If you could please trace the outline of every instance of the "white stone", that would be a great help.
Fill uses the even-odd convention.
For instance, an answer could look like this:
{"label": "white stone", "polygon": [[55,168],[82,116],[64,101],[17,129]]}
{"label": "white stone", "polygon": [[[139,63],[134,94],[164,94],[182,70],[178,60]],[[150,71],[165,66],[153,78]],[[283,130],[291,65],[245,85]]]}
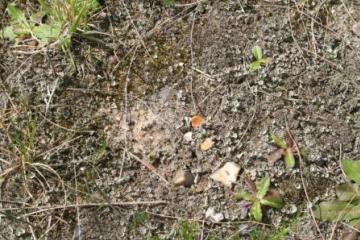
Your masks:
{"label": "white stone", "polygon": [[185,141],[190,142],[192,141],[192,132],[188,132],[183,135],[185,136],[183,136]]}
{"label": "white stone", "polygon": [[210,174],[210,178],[223,184],[228,187],[232,187],[232,184],[236,182],[237,178],[238,175],[240,170],[240,166],[237,164],[233,162],[226,162],[225,165],[216,171],[211,175]]}
{"label": "white stone", "polygon": [[216,213],[214,208],[213,207],[209,207],[211,208],[208,208],[205,214],[206,219],[210,219],[212,221],[217,223],[222,221],[223,219],[224,221],[224,215],[221,213]]}

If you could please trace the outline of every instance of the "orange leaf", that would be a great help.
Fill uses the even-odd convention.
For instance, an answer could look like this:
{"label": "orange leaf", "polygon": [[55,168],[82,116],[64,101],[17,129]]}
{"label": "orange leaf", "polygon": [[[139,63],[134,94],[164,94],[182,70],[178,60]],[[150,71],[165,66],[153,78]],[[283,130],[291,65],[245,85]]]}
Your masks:
{"label": "orange leaf", "polygon": [[201,126],[204,122],[205,121],[204,118],[203,118],[200,116],[196,115],[192,117],[191,120],[191,125],[193,128],[197,128]]}
{"label": "orange leaf", "polygon": [[206,138],[202,144],[201,143],[200,147],[202,151],[206,151],[213,147],[214,143],[214,142],[211,137],[210,138]]}

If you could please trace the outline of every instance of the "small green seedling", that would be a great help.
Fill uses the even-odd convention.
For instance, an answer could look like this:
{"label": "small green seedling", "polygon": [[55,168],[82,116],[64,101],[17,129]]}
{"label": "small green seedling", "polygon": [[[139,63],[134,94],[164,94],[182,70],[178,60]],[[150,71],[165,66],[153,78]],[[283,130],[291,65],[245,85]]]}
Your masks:
{"label": "small green seedling", "polygon": [[266,175],[259,183],[255,184],[248,178],[245,179],[251,190],[251,193],[243,190],[239,191],[235,196],[237,200],[244,200],[252,202],[252,206],[250,210],[250,215],[257,221],[261,222],[263,217],[262,209],[262,205],[267,206],[278,209],[283,206],[283,200],[278,192],[273,190],[269,190],[270,184],[270,178]]}
{"label": "small green seedling", "polygon": [[342,161],[342,168],[345,174],[348,179],[355,183],[346,183],[338,185],[336,189],[337,200],[321,202],[315,209],[314,212],[315,217],[323,221],[345,221],[355,229],[360,230],[360,162],[348,159]]}
{"label": "small green seedling", "polygon": [[138,212],[133,215],[130,220],[129,223],[128,228],[129,226],[129,231],[133,233],[137,231],[139,228],[141,226],[145,224],[150,220],[150,216],[145,212]]}
{"label": "small green seedling", "polygon": [[286,132],[286,140],[282,139],[277,136],[273,134],[270,134],[270,137],[278,148],[269,154],[267,158],[268,158],[269,162],[274,162],[282,158],[284,158],[285,162],[287,168],[291,169],[295,166],[294,149],[294,143],[290,137],[289,136],[288,132]]}
{"label": "small green seedling", "polygon": [[265,65],[271,62],[271,58],[263,58],[263,55],[262,50],[260,46],[254,46],[252,50],[253,56],[255,59],[249,66],[251,71],[256,71],[260,69],[262,65]]}
{"label": "small green seedling", "polygon": [[188,240],[195,240],[197,237],[199,229],[199,227],[197,223],[193,223],[185,220],[186,221],[182,221],[179,227],[176,231],[176,235],[175,239]]}
{"label": "small green seedling", "polygon": [[167,7],[173,7],[175,4],[175,0],[162,0],[163,4]]}

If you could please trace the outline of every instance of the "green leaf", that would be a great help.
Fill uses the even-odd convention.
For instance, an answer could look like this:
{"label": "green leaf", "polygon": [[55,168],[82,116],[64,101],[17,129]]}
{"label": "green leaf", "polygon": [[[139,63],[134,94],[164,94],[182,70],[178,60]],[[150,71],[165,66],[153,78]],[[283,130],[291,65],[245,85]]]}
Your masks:
{"label": "green leaf", "polygon": [[45,0],[38,0],[38,2],[39,2],[42,9],[45,13],[50,15],[51,13],[50,7]]}
{"label": "green leaf", "polygon": [[167,7],[173,7],[175,4],[175,0],[162,0],[163,4]]}
{"label": "green leaf", "polygon": [[253,216],[255,220],[261,222],[262,220],[262,213],[260,201],[256,201],[252,206],[250,212],[252,216]]}
{"label": "green leaf", "polygon": [[360,205],[354,205],[346,201],[330,201],[328,202],[322,202],[316,207],[314,211],[315,217],[324,221],[346,220],[350,220],[358,218],[360,218]]}
{"label": "green leaf", "polygon": [[286,150],[284,160],[285,158],[286,167],[289,168],[289,169],[294,167],[295,165],[295,159],[292,151],[291,148],[287,148]]}
{"label": "green leaf", "polygon": [[255,201],[256,199],[254,195],[242,190],[241,190],[235,194],[236,201],[237,200],[242,200],[251,201]]}
{"label": "green leaf", "polygon": [[256,71],[260,69],[261,67],[261,63],[259,61],[256,61],[252,62],[249,66],[251,71]]}
{"label": "green leaf", "polygon": [[283,207],[284,203],[282,198],[280,194],[276,191],[269,191],[265,198],[264,198],[260,200],[261,204],[274,208],[276,208],[278,209]]}
{"label": "green leaf", "polygon": [[48,43],[49,41],[58,39],[59,36],[61,32],[61,26],[57,24],[50,25],[46,24],[42,24],[33,28],[33,32],[34,36],[44,43]]}
{"label": "green leaf", "polygon": [[20,23],[25,23],[27,22],[26,19],[24,12],[22,10],[18,9],[14,3],[10,3],[9,5],[8,3],[7,10],[9,15],[12,21]]}
{"label": "green leaf", "polygon": [[261,179],[261,180],[257,185],[258,192],[257,193],[257,197],[260,199],[262,199],[266,194],[269,189],[270,183],[270,178],[267,176],[265,176],[265,177]]}
{"label": "green leaf", "polygon": [[348,159],[342,161],[343,169],[346,175],[349,179],[355,181],[360,187],[360,162]]}
{"label": "green leaf", "polygon": [[343,183],[345,184],[341,184],[336,187],[336,194],[339,200],[343,201],[347,201],[360,200],[359,186],[355,184]]}
{"label": "green leaf", "polygon": [[8,26],[4,28],[5,29],[0,30],[0,38],[6,38],[10,40],[14,40],[17,36],[17,34],[15,34],[13,26]]}
{"label": "green leaf", "polygon": [[271,139],[272,139],[279,148],[286,149],[288,148],[288,145],[285,140],[280,138],[274,134],[270,134]]}
{"label": "green leaf", "polygon": [[254,47],[253,47],[252,51],[253,55],[257,61],[260,61],[261,60],[263,56],[262,54],[262,50],[260,46],[256,46]]}

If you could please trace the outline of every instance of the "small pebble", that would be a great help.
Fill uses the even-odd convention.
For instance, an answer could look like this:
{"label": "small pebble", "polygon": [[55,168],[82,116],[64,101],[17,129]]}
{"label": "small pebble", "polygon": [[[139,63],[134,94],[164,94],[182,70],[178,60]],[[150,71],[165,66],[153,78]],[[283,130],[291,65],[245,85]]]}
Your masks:
{"label": "small pebble", "polygon": [[182,186],[189,187],[194,183],[195,177],[188,171],[181,170],[177,171],[173,180],[174,185],[177,186]]}
{"label": "small pebble", "polygon": [[210,178],[223,184],[228,187],[232,187],[232,184],[236,182],[238,174],[240,170],[240,166],[237,164],[233,162],[226,162],[224,166],[213,173],[210,177]]}
{"label": "small pebble", "polygon": [[191,142],[192,140],[192,132],[188,132],[186,133],[185,133],[183,137],[186,142]]}
{"label": "small pebble", "polygon": [[211,208],[208,208],[205,214],[205,216],[206,218],[211,220],[212,221],[217,223],[223,221],[224,219],[224,215],[221,213],[216,213],[214,208],[213,207],[209,207]]}

